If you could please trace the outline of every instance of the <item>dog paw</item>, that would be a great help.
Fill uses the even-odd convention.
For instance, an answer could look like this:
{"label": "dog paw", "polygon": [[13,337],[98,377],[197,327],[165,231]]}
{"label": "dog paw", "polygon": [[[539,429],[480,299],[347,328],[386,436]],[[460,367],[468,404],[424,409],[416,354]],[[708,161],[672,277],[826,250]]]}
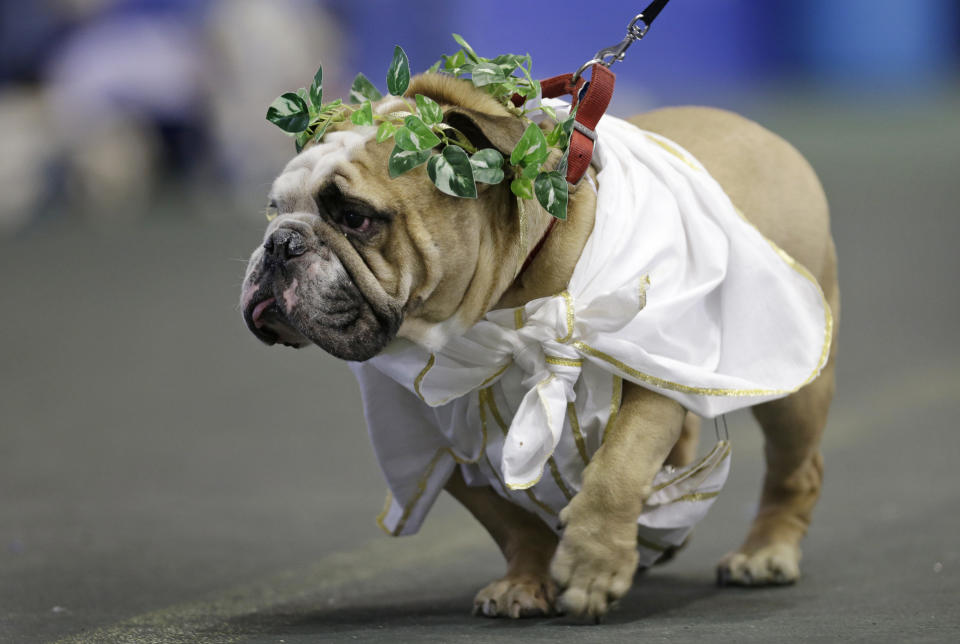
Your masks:
{"label": "dog paw", "polygon": [[474,600],[473,614],[490,617],[508,617],[512,618],[548,616],[552,614],[555,595],[555,585],[551,579],[533,574],[521,574],[517,575],[509,575],[499,580],[492,582],[478,592]]}
{"label": "dog paw", "polygon": [[620,599],[630,588],[638,563],[636,544],[637,527],[634,522],[617,523],[604,520],[596,514],[573,516],[569,513],[572,503],[559,516],[566,525],[551,566],[551,573],[563,591],[558,601],[558,611],[582,617],[591,617],[598,620],[608,612],[613,603]]}
{"label": "dog paw", "polygon": [[800,550],[796,545],[787,543],[773,543],[750,552],[735,552],[727,554],[717,566],[717,583],[721,586],[733,585],[746,586],[784,585],[795,583],[800,577],[799,563],[800,559]]}

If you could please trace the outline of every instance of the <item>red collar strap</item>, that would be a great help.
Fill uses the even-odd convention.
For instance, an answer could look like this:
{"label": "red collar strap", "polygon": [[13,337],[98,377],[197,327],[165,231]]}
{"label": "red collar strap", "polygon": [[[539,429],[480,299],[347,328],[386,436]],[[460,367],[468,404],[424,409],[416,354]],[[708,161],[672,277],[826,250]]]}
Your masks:
{"label": "red collar strap", "polygon": [[572,106],[578,106],[569,147],[568,164],[566,177],[569,184],[577,185],[588,169],[592,158],[596,136],[595,128],[609,105],[615,84],[615,75],[603,64],[592,65],[591,81],[585,83],[582,76],[572,83],[573,74],[565,74],[541,81],[542,98],[556,98],[568,94],[572,96]]}
{"label": "red collar strap", "polygon": [[[566,181],[574,187],[580,182],[590,165],[596,139],[595,128],[608,106],[614,89],[615,76],[605,65],[595,63],[592,67],[591,80],[587,83],[581,76],[573,83],[573,74],[560,75],[541,81],[542,98],[555,98],[570,94],[572,97],[571,106],[578,106],[569,147]],[[546,231],[528,255],[516,278],[524,273],[541,250],[557,222],[557,218],[551,218]],[[522,105],[522,97],[514,96],[514,103],[519,99]]]}

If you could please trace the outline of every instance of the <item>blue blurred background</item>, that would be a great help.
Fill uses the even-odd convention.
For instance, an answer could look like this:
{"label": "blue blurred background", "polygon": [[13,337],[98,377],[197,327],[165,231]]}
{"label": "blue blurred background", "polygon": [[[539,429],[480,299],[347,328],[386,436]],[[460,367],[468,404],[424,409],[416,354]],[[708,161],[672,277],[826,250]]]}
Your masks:
{"label": "blue blurred background", "polygon": [[[407,50],[414,70],[427,68],[440,54],[456,49],[448,34],[459,31],[481,54],[532,53],[535,74],[545,77],[573,70],[602,47],[619,42],[631,17],[647,4],[594,0],[588,3],[562,0],[546,3],[488,0],[481,2],[439,0],[399,3],[345,0],[47,0],[22,2],[7,0],[0,4],[0,133],[4,140],[5,160],[0,162],[0,234],[12,234],[46,218],[87,214],[92,217],[134,216],[135,205],[173,184],[184,187],[218,185],[241,190],[268,180],[288,155],[291,145],[262,119],[265,106],[279,93],[305,84],[322,60],[328,96],[343,94],[358,70],[380,81],[396,42]],[[645,40],[614,68],[619,78],[612,111],[621,113],[670,103],[697,102],[743,109],[758,97],[800,94],[843,103],[868,102],[873,108],[929,101],[955,92],[960,66],[960,4],[953,0],[917,0],[908,4],[891,0],[716,0],[711,2],[674,0]]]}

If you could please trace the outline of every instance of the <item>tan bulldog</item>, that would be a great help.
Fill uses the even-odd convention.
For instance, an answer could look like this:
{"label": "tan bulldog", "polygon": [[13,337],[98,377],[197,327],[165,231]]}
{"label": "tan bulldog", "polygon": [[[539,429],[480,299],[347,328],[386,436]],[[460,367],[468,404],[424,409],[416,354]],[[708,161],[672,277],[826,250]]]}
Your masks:
{"label": "tan bulldog", "polygon": [[[558,222],[528,268],[515,280],[520,264],[546,232],[551,217],[533,200],[526,203],[527,234],[520,236],[518,205],[506,182],[481,186],[477,200],[445,196],[430,184],[422,167],[391,180],[387,172],[391,143],[376,144],[372,127],[353,126],[348,121],[294,158],[274,183],[268,198],[276,214],[249,263],[242,296],[243,318],[261,341],[301,347],[313,343],[337,357],[358,362],[373,357],[398,335],[434,350],[478,321],[490,309],[515,306],[563,291],[593,227],[596,194],[588,188],[572,191],[567,221]],[[564,528],[559,540],[552,529],[490,488],[467,487],[457,472],[445,486],[488,530],[507,559],[507,574],[476,594],[475,611],[513,617],[566,612],[600,618],[630,587],[637,564],[637,520],[654,476],[665,463],[680,466],[690,463],[695,455],[699,420],[673,400],[625,381],[621,409],[601,448],[584,471],[582,488],[560,515]],[[797,151],[776,135],[734,114],[704,107],[663,109],[634,117],[633,124],[678,142],[702,162],[748,219],[767,237],[790,254],[817,278],[836,319],[839,309],[836,260],[825,196],[813,171]],[[719,563],[718,582],[743,585],[790,584],[799,578],[800,544],[820,492],[822,465],[819,444],[833,393],[836,324],[830,358],[818,378],[794,394],[753,408],[764,432],[767,469],[759,511],[743,544]],[[424,94],[443,106],[445,121],[465,133],[478,148],[495,147],[508,156],[526,124],[469,82],[431,74],[414,78],[406,95]],[[399,98],[387,97],[374,106],[382,114],[409,109]]]}

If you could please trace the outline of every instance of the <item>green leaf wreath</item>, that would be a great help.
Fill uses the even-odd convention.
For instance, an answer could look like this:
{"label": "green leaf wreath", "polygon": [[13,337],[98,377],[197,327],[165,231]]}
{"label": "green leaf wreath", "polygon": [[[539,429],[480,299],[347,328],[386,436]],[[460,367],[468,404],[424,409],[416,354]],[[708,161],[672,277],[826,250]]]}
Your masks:
{"label": "green leaf wreath", "polygon": [[[530,110],[513,105],[512,98],[518,94],[525,102],[540,96],[540,83],[531,77],[531,57],[507,54],[492,59],[480,57],[460,35],[452,34],[460,49],[451,55],[442,56],[428,71],[469,79],[473,84],[498,100],[511,112],[528,121],[527,128],[507,159],[493,148],[477,149],[463,133],[443,122],[443,114],[439,105],[427,96],[416,94],[413,105],[405,97],[410,113],[374,114],[371,103],[384,97],[366,76],[358,74],[351,87],[348,105],[339,100],[322,103],[322,68],[317,71],[310,87],[282,94],[269,107],[265,118],[295,138],[297,153],[311,140],[320,142],[331,125],[349,119],[355,125],[377,126],[376,141],[381,144],[392,138],[395,144],[388,163],[389,175],[394,178],[424,164],[430,179],[439,190],[448,195],[466,198],[477,198],[477,183],[498,184],[509,177],[511,191],[520,199],[535,199],[554,217],[565,220],[568,200],[568,185],[565,179],[568,146],[573,127],[574,113],[561,121],[553,109],[544,105],[535,105],[556,123],[547,133],[529,119]],[[401,47],[396,46],[386,79],[389,94],[402,98],[411,83],[408,57]],[[552,147],[564,153],[557,167],[551,171],[544,168]]]}

